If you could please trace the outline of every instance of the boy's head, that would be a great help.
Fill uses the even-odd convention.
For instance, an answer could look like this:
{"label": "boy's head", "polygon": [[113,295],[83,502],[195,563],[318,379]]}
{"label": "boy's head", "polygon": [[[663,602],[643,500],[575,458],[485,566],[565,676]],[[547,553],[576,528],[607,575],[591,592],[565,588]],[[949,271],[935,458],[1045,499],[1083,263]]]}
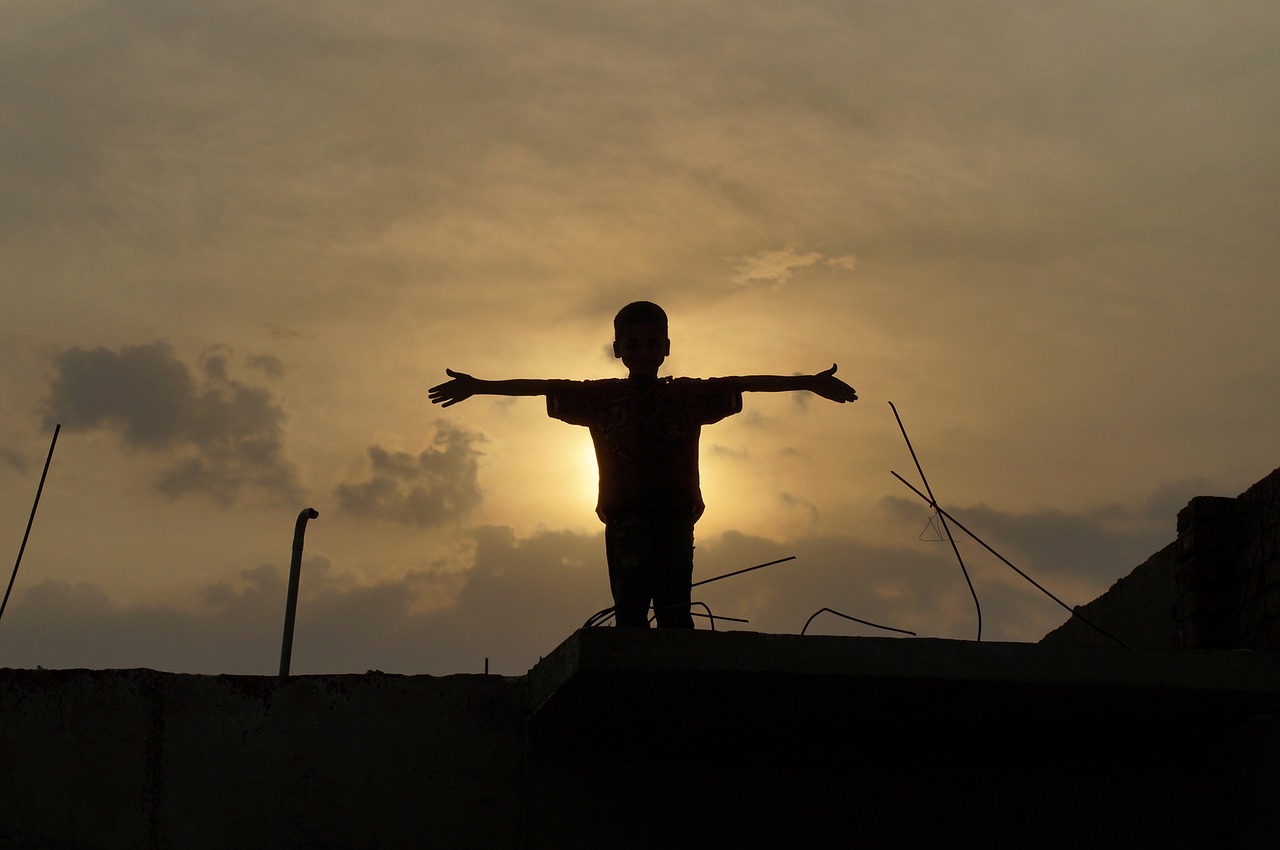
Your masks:
{"label": "boy's head", "polygon": [[644,300],[627,304],[614,318],[615,338],[613,346],[615,357],[621,359],[632,377],[655,377],[658,369],[670,352],[667,318],[666,313],[657,305]]}

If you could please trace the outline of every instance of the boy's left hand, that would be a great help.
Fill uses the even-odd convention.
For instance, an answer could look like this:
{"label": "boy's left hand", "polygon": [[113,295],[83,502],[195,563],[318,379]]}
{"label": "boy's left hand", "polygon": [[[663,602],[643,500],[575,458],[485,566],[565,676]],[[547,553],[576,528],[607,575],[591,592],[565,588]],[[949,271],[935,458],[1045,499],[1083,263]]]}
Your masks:
{"label": "boy's left hand", "polygon": [[857,400],[856,391],[842,380],[835,377],[837,365],[833,364],[831,368],[823,371],[813,376],[812,392],[837,403],[853,402]]}
{"label": "boy's left hand", "polygon": [[430,401],[434,404],[439,404],[443,402],[443,407],[447,407],[465,400],[476,394],[479,389],[480,381],[469,374],[446,369],[446,373],[452,380],[432,387],[428,391]]}

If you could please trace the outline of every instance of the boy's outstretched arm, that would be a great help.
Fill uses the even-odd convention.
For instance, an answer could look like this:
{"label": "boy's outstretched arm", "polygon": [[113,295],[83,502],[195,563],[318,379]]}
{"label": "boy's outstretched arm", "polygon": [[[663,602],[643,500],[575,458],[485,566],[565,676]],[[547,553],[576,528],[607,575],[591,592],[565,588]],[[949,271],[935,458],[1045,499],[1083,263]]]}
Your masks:
{"label": "boy's outstretched arm", "polygon": [[494,381],[479,379],[467,374],[446,368],[446,374],[452,379],[431,388],[428,392],[430,401],[434,404],[442,404],[447,407],[465,400],[474,395],[528,396],[545,395],[556,382],[551,380],[533,379],[518,379]]}
{"label": "boy's outstretched arm", "polygon": [[835,363],[831,368],[813,375],[778,376],[766,375],[746,376],[723,379],[735,383],[736,388],[742,392],[767,392],[808,391],[838,403],[852,402],[857,400],[856,391],[842,380],[835,377],[837,367]]}

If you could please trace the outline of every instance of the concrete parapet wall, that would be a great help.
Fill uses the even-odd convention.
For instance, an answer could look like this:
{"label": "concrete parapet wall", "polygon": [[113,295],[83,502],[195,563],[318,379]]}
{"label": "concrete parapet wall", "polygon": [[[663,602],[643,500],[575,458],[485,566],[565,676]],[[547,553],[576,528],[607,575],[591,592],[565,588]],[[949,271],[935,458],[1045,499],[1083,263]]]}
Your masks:
{"label": "concrete parapet wall", "polygon": [[849,847],[853,846],[1029,848],[1274,848],[1280,831],[1273,766],[1280,750],[1272,707],[1280,700],[1280,660],[1269,653],[1171,652],[914,639],[597,629],[579,631],[530,672],[531,724],[529,850],[612,847]]}
{"label": "concrete parapet wall", "polygon": [[375,847],[433,846],[495,848],[519,846],[522,817],[526,715],[523,679],[469,675],[443,677],[381,675],[273,677],[174,675],[147,670],[69,671],[0,670],[0,847],[198,848]]}
{"label": "concrete parapet wall", "polygon": [[903,638],[863,638],[672,630],[588,629],[573,634],[525,676],[197,676],[141,670],[0,670],[0,848],[468,848],[540,850],[675,847],[844,847],[859,843],[899,846],[1249,848],[1277,847],[1280,741],[1280,657],[1268,652],[1167,652]]}

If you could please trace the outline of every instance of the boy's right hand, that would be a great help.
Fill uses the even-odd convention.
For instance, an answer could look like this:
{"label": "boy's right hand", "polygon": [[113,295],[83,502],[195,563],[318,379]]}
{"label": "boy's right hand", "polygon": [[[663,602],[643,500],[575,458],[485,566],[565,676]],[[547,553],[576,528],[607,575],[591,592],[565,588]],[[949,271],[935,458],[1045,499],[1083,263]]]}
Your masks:
{"label": "boy's right hand", "polygon": [[835,363],[831,368],[823,371],[814,376],[813,392],[829,400],[839,403],[853,402],[857,400],[856,391],[845,382],[835,377],[837,367]]}
{"label": "boy's right hand", "polygon": [[446,373],[451,380],[433,387],[428,390],[430,401],[434,404],[442,404],[447,407],[465,400],[477,393],[481,381],[468,374],[446,369]]}

